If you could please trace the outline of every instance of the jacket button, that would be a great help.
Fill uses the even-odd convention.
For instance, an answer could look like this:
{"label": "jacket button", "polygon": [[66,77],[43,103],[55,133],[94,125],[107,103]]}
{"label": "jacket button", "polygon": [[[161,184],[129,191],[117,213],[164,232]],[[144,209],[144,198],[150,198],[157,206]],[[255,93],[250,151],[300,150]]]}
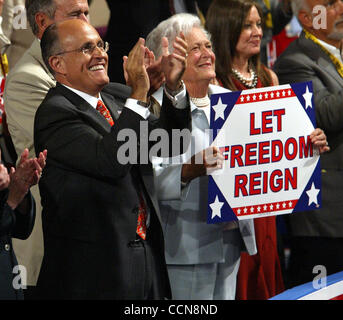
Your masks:
{"label": "jacket button", "polygon": [[6,251],[9,251],[10,249],[10,244],[5,244],[4,248],[5,248]]}

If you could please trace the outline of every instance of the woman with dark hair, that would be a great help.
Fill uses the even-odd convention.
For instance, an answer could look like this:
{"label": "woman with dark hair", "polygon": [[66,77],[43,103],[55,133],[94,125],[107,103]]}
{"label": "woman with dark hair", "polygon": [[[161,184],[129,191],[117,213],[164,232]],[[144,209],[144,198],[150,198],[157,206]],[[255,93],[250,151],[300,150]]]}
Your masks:
{"label": "woman with dark hair", "polygon": [[[216,76],[219,84],[233,91],[278,85],[278,79],[274,72],[263,65],[260,61],[260,49],[263,23],[261,9],[256,3],[250,0],[214,0],[207,13],[206,22],[206,29],[210,32],[216,59]],[[236,297],[238,299],[267,299],[284,290],[283,281],[277,247],[276,224],[275,216],[254,219],[255,232],[258,251],[256,255],[250,256],[245,253],[241,253],[241,263],[238,275]]]}
{"label": "woman with dark hair", "polygon": [[262,30],[263,26],[261,9],[254,1],[246,0],[214,0],[209,9],[206,20],[206,29],[210,32],[214,50],[216,54],[216,73],[218,82],[225,87],[234,90],[241,90],[258,87],[262,87],[279,84],[276,74],[270,69],[264,66],[260,61],[260,48],[261,40],[263,35]]}

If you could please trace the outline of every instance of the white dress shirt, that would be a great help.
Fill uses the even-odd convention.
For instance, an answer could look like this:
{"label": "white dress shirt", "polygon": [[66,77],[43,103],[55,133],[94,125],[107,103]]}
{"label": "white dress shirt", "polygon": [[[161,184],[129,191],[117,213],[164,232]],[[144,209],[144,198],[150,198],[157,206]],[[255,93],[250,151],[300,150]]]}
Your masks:
{"label": "white dress shirt", "polygon": [[343,64],[343,62],[340,50],[334,46],[331,45],[319,39],[317,39],[320,44],[326,49],[335,57]]}

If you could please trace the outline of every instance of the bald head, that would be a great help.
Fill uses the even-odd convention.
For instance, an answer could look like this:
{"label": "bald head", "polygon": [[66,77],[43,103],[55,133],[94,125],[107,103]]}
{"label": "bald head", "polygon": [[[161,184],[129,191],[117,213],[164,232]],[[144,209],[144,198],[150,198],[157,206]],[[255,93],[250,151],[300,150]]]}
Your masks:
{"label": "bald head", "polygon": [[[78,19],[67,19],[69,20],[64,20],[57,23],[56,24],[59,41],[62,47],[67,48],[71,47],[75,47],[75,43],[78,39],[84,35],[89,34],[95,34],[99,36],[98,32],[96,30],[93,26],[86,22],[82,20]],[[68,48],[64,50],[69,50]]]}

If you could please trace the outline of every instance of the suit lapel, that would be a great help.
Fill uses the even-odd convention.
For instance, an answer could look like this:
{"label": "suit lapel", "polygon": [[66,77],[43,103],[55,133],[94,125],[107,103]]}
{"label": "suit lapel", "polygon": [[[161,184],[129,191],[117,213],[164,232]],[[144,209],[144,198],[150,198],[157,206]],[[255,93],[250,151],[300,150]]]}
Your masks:
{"label": "suit lapel", "polygon": [[335,67],[329,56],[316,44],[311,40],[306,38],[304,32],[302,32],[298,41],[299,41],[300,45],[301,46],[303,51],[314,61],[324,70],[339,83],[340,86],[343,86],[343,78],[340,76]]}
{"label": "suit lapel", "polygon": [[155,187],[153,175],[152,168],[151,164],[140,164],[138,168],[142,178],[145,188],[145,189],[149,196],[154,207],[154,210],[162,226],[162,221],[160,213],[159,208]]}
{"label": "suit lapel", "polygon": [[120,108],[118,104],[112,95],[102,92],[101,91],[101,96],[103,100],[104,103],[110,112],[113,119],[115,120],[119,118]]}
{"label": "suit lapel", "polygon": [[[340,76],[331,60],[329,58],[329,62],[323,55],[323,57],[319,57],[317,61],[318,65],[329,73],[332,77],[336,79],[340,86],[343,86],[343,78]],[[325,54],[324,52],[325,56],[328,56]]]}
{"label": "suit lapel", "polygon": [[107,133],[111,131],[111,127],[105,118],[85,100],[72,91],[67,88],[61,84],[57,83],[56,88],[58,90],[64,95],[79,112],[82,118],[86,120],[91,126],[101,133]]}

